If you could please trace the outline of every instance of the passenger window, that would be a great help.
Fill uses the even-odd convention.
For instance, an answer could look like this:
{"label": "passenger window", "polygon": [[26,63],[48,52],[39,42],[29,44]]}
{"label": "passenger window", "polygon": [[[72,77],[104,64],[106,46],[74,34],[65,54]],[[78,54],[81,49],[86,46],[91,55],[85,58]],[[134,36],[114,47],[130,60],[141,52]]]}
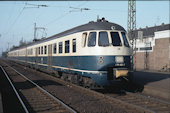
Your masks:
{"label": "passenger window", "polygon": [[74,52],[76,52],[76,39],[73,39],[72,41],[73,47],[72,45],[73,51]]}
{"label": "passenger window", "polygon": [[40,54],[40,46],[39,48],[39,56]]}
{"label": "passenger window", "polygon": [[124,43],[125,46],[128,47],[129,47],[129,44],[126,36],[124,32],[121,32]]}
{"label": "passenger window", "polygon": [[87,33],[83,33],[82,36],[82,47],[85,47],[86,45],[86,41]]}
{"label": "passenger window", "polygon": [[119,34],[118,32],[111,32],[110,35],[111,33],[112,45],[115,46],[122,46]]}
{"label": "passenger window", "polygon": [[41,54],[43,54],[43,46],[41,46]]}
{"label": "passenger window", "polygon": [[88,47],[92,47],[96,45],[96,32],[90,32],[88,39]]}
{"label": "passenger window", "polygon": [[99,32],[99,38],[98,42],[99,46],[109,46],[109,41],[107,32]]}
{"label": "passenger window", "polygon": [[44,46],[44,54],[47,54],[47,46]]}
{"label": "passenger window", "polygon": [[33,49],[31,49],[31,55],[33,55]]}
{"label": "passenger window", "polygon": [[56,54],[56,48],[57,44],[55,42],[53,45],[53,53]]}
{"label": "passenger window", "polygon": [[59,42],[59,53],[62,53],[62,42]]}
{"label": "passenger window", "polygon": [[68,40],[66,41],[65,42],[65,53],[69,53],[69,40]]}

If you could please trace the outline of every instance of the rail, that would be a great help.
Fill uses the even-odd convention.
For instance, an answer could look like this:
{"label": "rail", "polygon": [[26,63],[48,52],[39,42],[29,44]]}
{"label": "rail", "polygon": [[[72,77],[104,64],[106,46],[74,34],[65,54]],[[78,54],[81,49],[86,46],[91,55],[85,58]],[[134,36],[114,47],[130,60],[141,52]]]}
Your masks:
{"label": "rail", "polygon": [[1,65],[0,66],[0,67],[8,80],[13,89],[15,93],[23,108],[26,113],[30,113],[29,112],[27,108],[19,95],[15,87],[12,82],[8,76],[8,75]]}
{"label": "rail", "polygon": [[[5,64],[13,70],[20,75],[25,79],[30,82],[30,83],[34,85],[40,90],[50,97],[56,101],[61,104],[70,111],[74,113],[77,113],[75,110],[70,107],[60,100],[52,95],[48,92],[32,81],[26,77],[21,73],[16,70],[7,64],[5,62]],[[18,92],[17,95],[19,96]],[[24,105],[23,101],[22,102]],[[28,113],[30,112],[25,112]],[[2,67],[2,66],[1,65],[1,67]],[[4,70],[3,69],[3,71],[4,71]],[[9,78],[9,77],[8,76],[8,78]],[[12,82],[11,81],[11,83],[12,83]],[[14,87],[14,86],[13,85],[13,87]],[[16,92],[16,89],[15,90]],[[26,108],[26,107],[25,106],[25,108]],[[27,109],[27,111],[28,111],[28,110]]]}

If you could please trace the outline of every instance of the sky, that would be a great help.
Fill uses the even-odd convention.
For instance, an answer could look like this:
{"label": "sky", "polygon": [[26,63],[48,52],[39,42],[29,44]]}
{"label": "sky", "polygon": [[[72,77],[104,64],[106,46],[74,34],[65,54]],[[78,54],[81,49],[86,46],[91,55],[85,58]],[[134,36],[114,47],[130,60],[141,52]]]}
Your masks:
{"label": "sky", "polygon": [[[1,13],[0,20],[0,53],[7,50],[7,48],[11,48],[13,45],[17,46],[22,39],[27,42],[32,41],[34,37],[34,23],[36,23],[37,27],[45,28],[45,30],[39,29],[36,36],[37,38],[41,38],[44,36],[48,37],[64,31],[80,25],[88,23],[90,21],[96,21],[98,16],[100,18],[105,17],[105,19],[111,22],[116,23],[122,26],[127,29],[128,4],[128,1],[0,1],[0,15]],[[136,1],[136,25],[137,29],[141,27],[142,28],[149,27],[162,24],[162,23],[169,24],[170,22],[169,10],[170,5],[170,1]],[[88,7],[89,10],[80,10]],[[44,5],[47,6],[48,7],[44,7]],[[38,5],[40,5],[39,7],[38,9]]]}

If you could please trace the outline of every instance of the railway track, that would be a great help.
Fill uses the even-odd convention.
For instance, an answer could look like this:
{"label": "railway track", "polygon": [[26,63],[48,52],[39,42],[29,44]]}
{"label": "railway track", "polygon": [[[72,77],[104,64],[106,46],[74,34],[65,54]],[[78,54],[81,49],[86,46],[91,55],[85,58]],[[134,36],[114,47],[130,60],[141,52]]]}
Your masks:
{"label": "railway track", "polygon": [[119,95],[111,94],[105,94],[105,95],[118,99],[127,103],[132,104],[138,106],[139,106],[144,109],[145,109],[150,112],[155,113],[170,113],[170,102],[162,100],[155,98],[149,97],[151,96],[146,96],[136,93],[135,94],[130,92],[126,92],[125,90],[124,94]]}
{"label": "railway track", "polygon": [[[120,111],[115,111],[116,113],[120,112],[135,113],[139,112],[144,113],[158,113],[156,112],[165,113],[170,113],[170,103],[168,102],[153,98],[144,96],[139,94],[135,94],[127,92],[124,95],[110,94],[93,91],[79,86],[69,83],[51,76],[46,75],[48,76],[48,77],[53,79],[53,80],[65,85],[72,88],[72,89],[83,92],[84,94],[91,95],[96,98],[102,101],[103,102],[109,103],[109,104],[118,108],[119,109],[121,109]],[[36,71],[37,74],[39,74],[42,72],[38,72]],[[35,71],[28,70],[33,73]],[[54,89],[50,89],[53,90],[50,92],[54,91]],[[123,109],[126,111],[121,111]],[[13,63],[12,65],[14,65]],[[95,112],[94,110],[93,112]],[[112,112],[114,112],[113,110]],[[97,105],[97,102],[96,103]]]}
{"label": "railway track", "polygon": [[[57,98],[52,95],[32,81],[19,72],[13,68],[9,66],[7,67],[5,67],[5,71],[1,65],[1,68],[3,71],[5,75],[9,81],[15,92],[23,107],[26,113],[33,112],[39,113],[43,112],[47,112],[64,113],[75,113],[77,112],[70,107]],[[8,74],[6,72],[7,70]],[[11,81],[10,79],[11,77]]]}

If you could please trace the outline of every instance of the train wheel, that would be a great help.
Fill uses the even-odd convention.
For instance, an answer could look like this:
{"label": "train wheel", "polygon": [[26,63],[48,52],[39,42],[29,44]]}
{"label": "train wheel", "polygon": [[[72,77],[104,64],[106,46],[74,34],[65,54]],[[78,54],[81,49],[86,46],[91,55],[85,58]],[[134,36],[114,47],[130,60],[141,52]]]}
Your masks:
{"label": "train wheel", "polygon": [[83,77],[83,87],[91,89],[93,89],[95,84],[94,83],[92,79],[85,77]]}
{"label": "train wheel", "polygon": [[60,71],[58,71],[56,75],[59,79],[62,75],[62,72]]}

